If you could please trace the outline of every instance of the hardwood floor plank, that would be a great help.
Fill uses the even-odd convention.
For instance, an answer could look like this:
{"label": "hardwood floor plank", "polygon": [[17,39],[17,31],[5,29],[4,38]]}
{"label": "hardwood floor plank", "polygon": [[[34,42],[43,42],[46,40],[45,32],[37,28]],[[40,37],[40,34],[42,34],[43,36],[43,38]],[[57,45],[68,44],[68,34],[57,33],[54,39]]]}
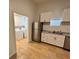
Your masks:
{"label": "hardwood floor plank", "polygon": [[27,39],[23,39],[21,40],[20,40],[16,42],[17,54],[17,59],[70,59],[70,52],[65,50],[61,48],[59,48],[55,46],[50,45],[43,43],[32,42],[30,43],[27,42]]}

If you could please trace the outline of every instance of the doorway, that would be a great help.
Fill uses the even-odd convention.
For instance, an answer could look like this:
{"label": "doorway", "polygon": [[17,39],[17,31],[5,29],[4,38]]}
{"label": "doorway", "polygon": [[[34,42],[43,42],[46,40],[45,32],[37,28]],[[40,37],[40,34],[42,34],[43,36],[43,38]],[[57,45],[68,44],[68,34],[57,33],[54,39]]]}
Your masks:
{"label": "doorway", "polygon": [[14,13],[14,21],[15,29],[15,33],[16,45],[17,59],[19,59],[21,57],[22,51],[23,49],[24,51],[24,47],[22,46],[27,46],[29,40],[28,39],[28,23],[29,25],[28,21],[28,17],[23,15],[17,14],[19,13]]}
{"label": "doorway", "polygon": [[27,38],[28,32],[27,33],[28,29],[28,17],[26,16],[21,15],[16,13],[14,13],[14,18],[15,30],[15,34],[16,40],[21,40],[19,39]]}

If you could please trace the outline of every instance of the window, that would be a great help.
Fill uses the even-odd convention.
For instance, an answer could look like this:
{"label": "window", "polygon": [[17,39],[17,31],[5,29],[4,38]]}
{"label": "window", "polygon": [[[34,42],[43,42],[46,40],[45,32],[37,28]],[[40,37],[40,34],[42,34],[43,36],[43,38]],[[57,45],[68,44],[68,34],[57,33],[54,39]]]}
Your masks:
{"label": "window", "polygon": [[60,18],[54,18],[50,20],[50,26],[60,26],[62,21],[64,21]]}

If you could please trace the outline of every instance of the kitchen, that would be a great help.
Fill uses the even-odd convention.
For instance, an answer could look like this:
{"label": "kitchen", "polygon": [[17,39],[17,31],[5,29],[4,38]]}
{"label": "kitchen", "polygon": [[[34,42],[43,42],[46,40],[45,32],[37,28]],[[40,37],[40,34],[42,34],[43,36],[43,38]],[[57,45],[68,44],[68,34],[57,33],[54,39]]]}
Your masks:
{"label": "kitchen", "polygon": [[[70,41],[69,43],[70,37],[70,1],[68,0],[32,0],[34,1],[30,0],[15,0],[17,1],[12,0],[11,2],[10,0],[10,9],[11,11],[15,11],[17,13],[27,16],[29,20],[27,21],[29,21],[28,28],[28,43],[27,41],[22,39],[20,43],[19,41],[19,46],[22,48],[18,49],[18,52],[16,52],[15,43],[16,42],[15,39],[13,41],[13,37],[14,39],[15,37],[14,33],[12,30],[12,35],[14,35],[14,36],[11,37],[10,46],[10,56],[11,56],[17,53],[18,54],[17,56],[18,58],[27,59],[27,58],[30,59],[69,59],[70,55]],[[9,16],[12,18],[10,24],[13,22],[13,17]],[[10,29],[13,27],[11,24]],[[12,16],[12,14],[14,13],[10,12]],[[12,42],[14,43],[11,43]]]}
{"label": "kitchen", "polygon": [[34,26],[33,31],[33,41],[41,42],[53,45],[59,47],[60,47],[69,51],[70,51],[70,17],[69,19],[70,15],[69,17],[70,13],[70,9],[68,8],[67,8],[63,10],[63,17],[62,18],[60,17],[53,17],[53,12],[47,12],[41,13],[40,20],[40,22],[36,22],[32,24],[34,25],[33,28]]}

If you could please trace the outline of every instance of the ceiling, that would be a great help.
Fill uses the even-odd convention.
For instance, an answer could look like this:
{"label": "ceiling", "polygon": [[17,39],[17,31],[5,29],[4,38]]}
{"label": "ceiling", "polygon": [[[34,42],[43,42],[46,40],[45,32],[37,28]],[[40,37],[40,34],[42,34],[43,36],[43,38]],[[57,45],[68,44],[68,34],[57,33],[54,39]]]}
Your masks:
{"label": "ceiling", "polygon": [[68,0],[32,0],[37,4],[39,4],[47,2],[48,3],[49,2],[60,1],[70,1]]}
{"label": "ceiling", "polygon": [[39,4],[45,2],[50,1],[52,0],[33,0],[35,3]]}

